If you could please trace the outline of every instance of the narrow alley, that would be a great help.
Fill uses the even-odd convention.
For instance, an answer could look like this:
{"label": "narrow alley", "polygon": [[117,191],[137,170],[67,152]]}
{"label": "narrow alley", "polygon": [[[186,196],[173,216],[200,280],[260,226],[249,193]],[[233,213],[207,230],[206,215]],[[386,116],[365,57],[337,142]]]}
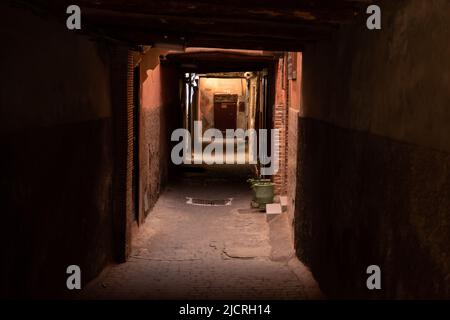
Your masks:
{"label": "narrow alley", "polygon": [[0,219],[0,298],[11,300],[83,300],[187,300],[274,300],[296,300],[319,300],[324,304],[334,299],[393,300],[450,299],[450,0],[82,0],[9,0],[0,2],[0,34],[3,41],[0,53]]}
{"label": "narrow alley", "polygon": [[[226,168],[223,176],[223,168],[211,168],[215,173],[213,177],[203,174],[192,175],[181,183],[168,187],[158,200],[152,212],[140,230],[134,242],[129,261],[106,269],[84,292],[83,298],[92,299],[293,299],[321,299],[321,293],[311,274],[303,264],[295,257],[288,222],[281,216],[271,218],[263,214],[248,209],[251,199],[251,195],[247,185],[235,181],[230,183],[230,175],[242,169]],[[230,206],[198,206],[187,204],[186,197],[201,199],[233,199]]]}

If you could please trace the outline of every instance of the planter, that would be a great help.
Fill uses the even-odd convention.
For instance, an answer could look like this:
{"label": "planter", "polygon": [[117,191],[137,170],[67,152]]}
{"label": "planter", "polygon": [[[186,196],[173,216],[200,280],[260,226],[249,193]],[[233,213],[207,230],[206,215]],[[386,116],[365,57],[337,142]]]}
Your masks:
{"label": "planter", "polygon": [[253,187],[254,184],[259,183],[269,183],[272,181],[269,179],[255,178],[251,178],[246,181],[250,184],[251,189],[252,188],[253,192],[252,194],[253,196],[252,200],[255,201],[256,201],[256,195],[255,191]]}
{"label": "planter", "polygon": [[274,193],[274,183],[272,183],[270,179],[249,179],[248,182],[250,183],[253,190],[253,201],[256,205],[252,205],[261,209],[265,209],[267,203],[273,203]]}

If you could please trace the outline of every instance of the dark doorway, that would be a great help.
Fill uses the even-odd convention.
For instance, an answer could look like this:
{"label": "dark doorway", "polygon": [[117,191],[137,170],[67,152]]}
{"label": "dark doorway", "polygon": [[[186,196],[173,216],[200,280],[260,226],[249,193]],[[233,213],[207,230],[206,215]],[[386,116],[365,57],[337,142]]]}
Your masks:
{"label": "dark doorway", "polygon": [[139,120],[140,114],[140,66],[139,65],[134,68],[133,77],[133,150],[132,173],[132,211],[133,215],[138,222],[139,220],[139,132],[140,122]]}
{"label": "dark doorway", "polygon": [[219,130],[224,131],[227,129],[236,129],[237,115],[237,105],[238,95],[220,94],[216,94],[214,97],[214,127]]}

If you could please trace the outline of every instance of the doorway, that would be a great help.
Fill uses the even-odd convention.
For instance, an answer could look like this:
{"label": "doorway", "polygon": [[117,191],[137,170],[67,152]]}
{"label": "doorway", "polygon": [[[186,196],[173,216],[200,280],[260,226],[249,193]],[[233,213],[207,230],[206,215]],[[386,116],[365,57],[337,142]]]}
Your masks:
{"label": "doorway", "polygon": [[[237,115],[237,107],[238,95],[234,94],[214,94],[214,124],[215,128],[223,132],[227,129],[236,129]],[[245,107],[244,110],[245,113]]]}

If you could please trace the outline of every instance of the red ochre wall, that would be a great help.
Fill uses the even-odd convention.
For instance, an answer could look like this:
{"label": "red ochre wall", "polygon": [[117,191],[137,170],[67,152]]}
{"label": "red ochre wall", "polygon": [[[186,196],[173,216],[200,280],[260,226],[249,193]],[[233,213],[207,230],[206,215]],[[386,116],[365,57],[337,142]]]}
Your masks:
{"label": "red ochre wall", "polygon": [[141,90],[140,145],[140,170],[141,174],[140,189],[141,208],[140,217],[141,222],[150,211],[169,180],[170,155],[170,135],[181,120],[179,100],[179,77],[176,69],[170,66],[164,66],[160,64],[160,56],[169,53],[163,49],[150,49],[141,54],[134,54],[135,63],[140,65]]}

